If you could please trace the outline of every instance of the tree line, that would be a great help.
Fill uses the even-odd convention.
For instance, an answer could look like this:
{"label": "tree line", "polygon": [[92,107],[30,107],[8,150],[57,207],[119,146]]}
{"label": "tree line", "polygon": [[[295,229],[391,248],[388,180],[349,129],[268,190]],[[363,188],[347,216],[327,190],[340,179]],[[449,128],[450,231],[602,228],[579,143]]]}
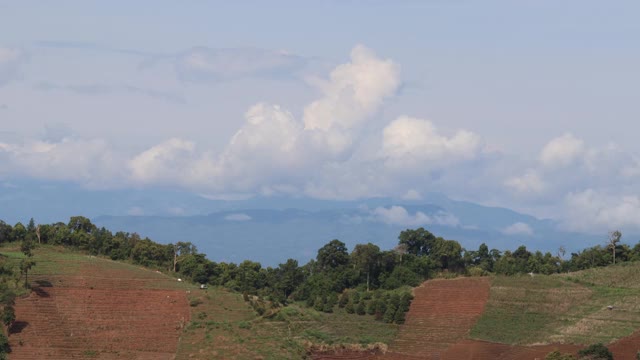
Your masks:
{"label": "tree line", "polygon": [[[0,221],[0,243],[17,242],[24,244],[45,244],[58,245],[85,251],[90,254],[164,270],[198,283],[221,286],[246,294],[257,296],[278,304],[286,304],[292,301],[303,301],[321,311],[332,311],[337,305],[357,313],[374,313],[383,320],[389,306],[409,309],[402,300],[404,294],[399,289],[416,286],[426,279],[442,274],[463,275],[486,275],[490,273],[508,275],[531,273],[549,274],[584,269],[619,262],[640,260],[640,243],[632,247],[620,243],[621,234],[604,246],[596,246],[571,254],[567,260],[561,247],[556,254],[529,251],[523,244],[514,251],[491,249],[484,243],[476,250],[466,250],[459,242],[438,237],[424,228],[408,229],[400,232],[397,245],[393,249],[383,250],[373,243],[358,244],[350,251],[342,241],[333,239],[319,249],[315,258],[301,266],[296,259],[288,259],[275,267],[264,267],[258,262],[248,260],[238,263],[211,261],[190,242],[161,244],[133,233],[119,231],[115,233],[94,224],[86,217],[74,216],[67,222],[37,225],[32,218],[26,226],[20,223],[13,225]],[[21,270],[26,279],[31,263],[24,263]],[[387,315],[398,319],[389,322],[401,322],[402,315]]]}

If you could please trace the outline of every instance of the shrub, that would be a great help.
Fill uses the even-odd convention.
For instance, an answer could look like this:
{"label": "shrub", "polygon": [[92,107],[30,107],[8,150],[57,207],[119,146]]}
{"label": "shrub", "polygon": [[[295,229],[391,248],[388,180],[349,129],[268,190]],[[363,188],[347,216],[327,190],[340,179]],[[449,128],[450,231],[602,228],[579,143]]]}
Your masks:
{"label": "shrub", "polygon": [[386,323],[391,323],[394,321],[396,310],[397,312],[397,308],[395,305],[391,304],[388,306],[387,307],[383,317],[383,321]]}
{"label": "shrub", "polygon": [[338,302],[338,306],[341,308],[344,308],[347,304],[349,301],[349,295],[348,291],[344,291],[341,295]]}
{"label": "shrub", "polygon": [[569,354],[565,354],[561,353],[557,350],[546,355],[545,360],[575,360],[575,357]]}
{"label": "shrub", "polygon": [[578,354],[579,355],[578,359],[591,360],[614,360],[613,355],[608,348],[601,343],[597,343],[579,351]]}
{"label": "shrub", "polygon": [[366,313],[365,301],[360,301],[357,306],[356,311],[357,314],[360,315],[365,315]]}

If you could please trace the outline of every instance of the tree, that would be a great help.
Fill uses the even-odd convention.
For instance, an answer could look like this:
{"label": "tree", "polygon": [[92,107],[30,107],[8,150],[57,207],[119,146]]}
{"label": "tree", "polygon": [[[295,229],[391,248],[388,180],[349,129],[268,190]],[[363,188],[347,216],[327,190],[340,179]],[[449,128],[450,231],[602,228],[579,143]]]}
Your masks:
{"label": "tree", "polygon": [[608,247],[612,250],[613,260],[613,264],[615,264],[616,260],[616,249],[617,243],[619,243],[622,236],[621,232],[617,230],[616,230],[609,233],[608,242]]}
{"label": "tree", "polygon": [[433,234],[421,227],[415,230],[409,229],[401,232],[399,236],[399,245],[406,245],[406,251],[411,254],[418,255],[416,256],[428,255],[433,241],[435,240],[435,236]]}
{"label": "tree", "polygon": [[26,239],[22,241],[21,248],[22,253],[25,255],[25,258],[21,259],[20,264],[20,268],[21,274],[25,275],[25,282],[24,284],[25,288],[29,288],[28,279],[28,273],[31,268],[36,264],[32,259],[33,254],[32,251],[34,247],[34,243],[31,241]]}
{"label": "tree", "polygon": [[273,285],[284,295],[284,299],[287,299],[293,292],[304,280],[304,274],[302,270],[298,265],[298,261],[293,259],[289,259],[283,264],[279,264],[278,268],[275,270],[276,274],[276,284]]}
{"label": "tree", "polygon": [[373,271],[375,274],[380,254],[380,248],[372,243],[365,244],[367,245],[360,244],[356,245],[351,255],[351,261],[354,267],[361,272],[366,273],[366,286],[368,292],[370,289],[370,279]]}
{"label": "tree", "polygon": [[0,221],[0,243],[9,242],[13,240],[12,236],[13,230],[12,226],[8,224],[1,220]]}
{"label": "tree", "polygon": [[324,246],[318,250],[317,259],[316,257],[318,266],[321,271],[339,268],[339,267],[347,265],[349,261],[349,255],[345,243],[341,242],[340,240],[334,239]]}

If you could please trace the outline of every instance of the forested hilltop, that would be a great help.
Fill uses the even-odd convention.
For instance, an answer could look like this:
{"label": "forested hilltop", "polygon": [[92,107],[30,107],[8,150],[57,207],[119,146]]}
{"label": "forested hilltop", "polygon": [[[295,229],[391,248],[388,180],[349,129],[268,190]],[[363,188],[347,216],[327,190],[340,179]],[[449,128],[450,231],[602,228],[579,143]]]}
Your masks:
{"label": "forested hilltop", "polygon": [[[402,323],[410,300],[406,287],[416,286],[426,279],[441,276],[502,274],[535,273],[548,274],[586,269],[618,262],[640,260],[640,243],[633,246],[621,243],[621,232],[612,232],[607,242],[567,256],[561,247],[556,254],[529,251],[524,245],[514,251],[490,249],[483,242],[477,250],[466,250],[456,241],[438,237],[423,228],[404,230],[399,235],[398,245],[392,249],[383,250],[371,243],[357,245],[350,251],[341,240],[333,239],[318,250],[316,258],[303,265],[294,259],[288,259],[275,267],[264,267],[258,262],[246,260],[238,264],[211,261],[190,242],[177,242],[173,244],[160,244],[134,233],[118,232],[114,233],[104,227],[98,228],[85,216],[70,217],[69,223],[38,224],[32,219],[26,226],[20,223],[13,225],[0,221],[0,243],[21,242],[29,246],[39,244],[60,245],[116,260],[124,261],[178,274],[178,276],[198,283],[225,287],[249,295],[255,295],[269,303],[285,305],[292,301],[303,301],[320,311],[331,312],[337,304],[351,312],[375,314],[379,320]],[[265,312],[264,303],[256,305],[259,312]],[[26,276],[29,269],[21,269]]]}

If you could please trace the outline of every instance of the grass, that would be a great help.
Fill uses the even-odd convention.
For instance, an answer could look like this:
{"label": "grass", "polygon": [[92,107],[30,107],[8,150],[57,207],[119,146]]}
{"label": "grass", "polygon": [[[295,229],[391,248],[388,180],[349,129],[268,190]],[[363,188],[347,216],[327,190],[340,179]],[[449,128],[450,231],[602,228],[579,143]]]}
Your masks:
{"label": "grass", "polygon": [[[500,276],[493,278],[490,296],[484,312],[470,333],[472,338],[500,343],[524,345],[554,343],[592,344],[598,342],[607,343],[629,335],[640,327],[640,278],[629,276],[640,269],[640,263],[632,266],[620,266],[591,270],[569,274],[504,277]],[[606,309],[608,305],[614,306],[613,310]]]}
{"label": "grass", "polygon": [[[184,332],[180,342],[177,358],[204,359],[266,359],[305,358],[308,344],[323,344],[327,345],[350,344],[366,345],[377,342],[388,343],[396,336],[398,326],[375,321],[371,315],[360,316],[353,314],[348,314],[342,309],[337,308],[335,313],[329,314],[315,311],[300,304],[293,304],[282,309],[269,319],[260,317],[242,300],[242,296],[219,289],[209,289],[206,294],[198,293],[202,303],[192,310],[192,321]],[[204,312],[206,316],[200,315]]]}

